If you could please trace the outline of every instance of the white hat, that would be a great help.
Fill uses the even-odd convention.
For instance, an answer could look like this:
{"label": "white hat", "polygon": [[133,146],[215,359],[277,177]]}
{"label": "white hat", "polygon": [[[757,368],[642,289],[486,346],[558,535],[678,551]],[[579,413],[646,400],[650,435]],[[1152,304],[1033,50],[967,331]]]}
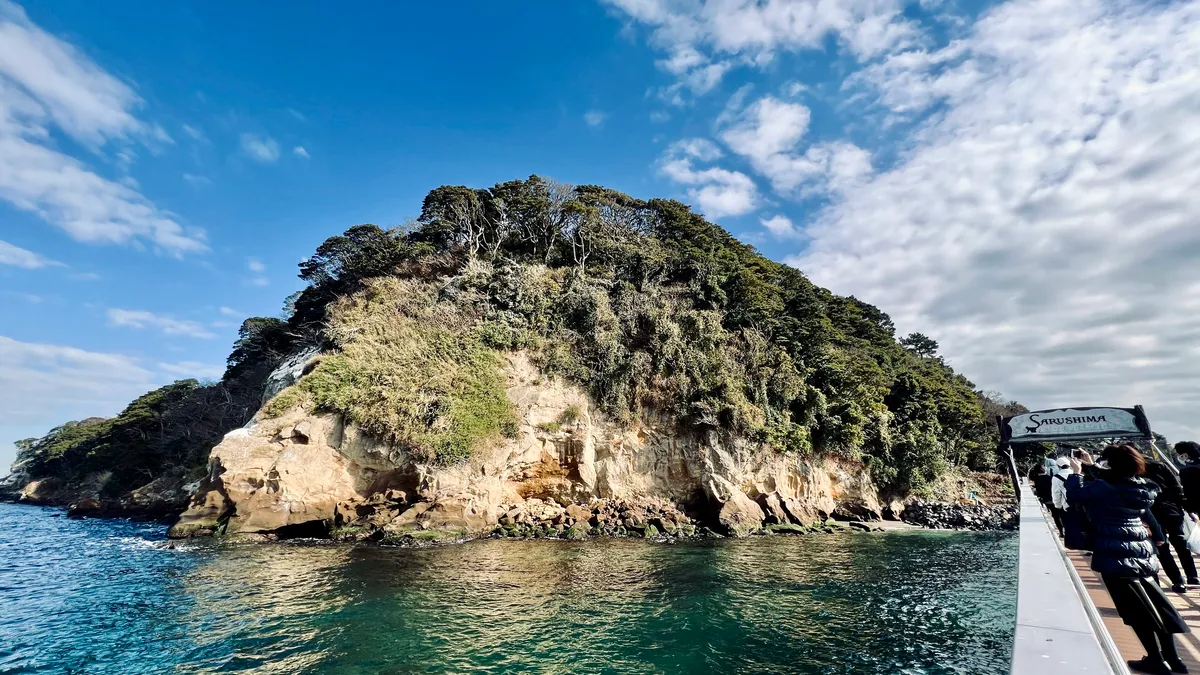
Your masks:
{"label": "white hat", "polygon": [[1066,457],[1060,457],[1057,461],[1057,466],[1061,468],[1068,468],[1070,465],[1070,460]]}

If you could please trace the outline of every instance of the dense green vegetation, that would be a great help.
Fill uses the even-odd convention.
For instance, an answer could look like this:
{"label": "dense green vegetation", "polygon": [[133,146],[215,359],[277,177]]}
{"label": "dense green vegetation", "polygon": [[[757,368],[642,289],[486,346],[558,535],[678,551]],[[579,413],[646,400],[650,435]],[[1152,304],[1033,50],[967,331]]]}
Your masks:
{"label": "dense green vegetation", "polygon": [[[416,223],[389,231],[363,224],[326,240],[299,270],[308,287],[292,299],[287,320],[248,319],[220,384],[176,383],[145,396],[114,420],[63,427],[22,449],[22,460],[42,471],[75,472],[125,465],[122,476],[172,467],[195,467],[221,432],[244,422],[257,403],[250,391],[286,352],[315,343],[328,352],[313,371],[269,403],[263,414],[278,415],[297,405],[343,412],[369,431],[434,462],[459,462],[479,444],[516,428],[501,369],[505,351],[525,349],[545,373],[583,385],[606,414],[630,422],[651,410],[669,413],[685,428],[746,436],[763,442],[764,451],[862,458],[880,482],[899,490],[921,489],[950,467],[995,468],[993,415],[1018,407],[982,393],[943,362],[932,339],[917,333],[898,340],[889,316],[867,303],[814,286],[799,270],[770,261],[677,201],[636,199],[598,186],[567,187],[535,176],[482,189],[446,186],[430,191]],[[245,387],[228,412],[207,412],[215,393]],[[156,414],[161,432],[143,434]]]}

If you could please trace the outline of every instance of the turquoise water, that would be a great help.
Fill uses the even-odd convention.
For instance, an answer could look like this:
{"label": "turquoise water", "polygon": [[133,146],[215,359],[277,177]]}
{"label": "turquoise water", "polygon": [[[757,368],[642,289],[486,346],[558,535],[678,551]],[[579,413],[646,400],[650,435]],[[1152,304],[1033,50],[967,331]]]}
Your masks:
{"label": "turquoise water", "polygon": [[751,673],[1008,674],[1015,613],[1017,539],[1010,533],[899,533],[757,538],[674,545],[630,540],[559,542],[480,541],[458,546],[413,549],[309,543],[261,545],[193,541],[168,550],[162,526],[121,521],[69,520],[53,510],[0,504],[0,673],[619,673]]}

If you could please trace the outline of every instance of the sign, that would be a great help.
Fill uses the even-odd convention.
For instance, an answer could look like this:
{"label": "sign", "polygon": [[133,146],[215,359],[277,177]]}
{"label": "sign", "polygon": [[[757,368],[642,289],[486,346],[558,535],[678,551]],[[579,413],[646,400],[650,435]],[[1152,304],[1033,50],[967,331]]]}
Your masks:
{"label": "sign", "polygon": [[1107,438],[1150,438],[1149,424],[1140,408],[1082,407],[1036,411],[1002,419],[1000,424],[1003,441],[1019,443]]}

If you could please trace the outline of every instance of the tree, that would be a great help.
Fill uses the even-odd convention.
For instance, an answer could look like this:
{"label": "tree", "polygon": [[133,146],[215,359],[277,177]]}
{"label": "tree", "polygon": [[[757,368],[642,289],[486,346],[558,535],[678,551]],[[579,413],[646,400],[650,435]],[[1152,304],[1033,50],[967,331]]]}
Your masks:
{"label": "tree", "polygon": [[431,251],[429,247],[413,240],[402,229],[384,230],[373,224],[351,226],[344,234],[330,237],[323,242],[312,256],[301,263],[299,277],[310,284],[294,301],[290,323],[296,333],[312,333],[325,318],[325,307],[336,298],[361,289],[363,280],[392,274],[400,264],[411,259],[419,253]]}
{"label": "tree", "polygon": [[934,340],[921,333],[912,333],[898,341],[900,345],[915,355],[922,358],[932,358],[936,356],[940,345]]}
{"label": "tree", "polygon": [[498,253],[500,244],[521,257],[532,257],[548,264],[555,248],[562,235],[565,215],[563,206],[573,198],[574,188],[570,185],[532,175],[528,179],[511,181],[494,185],[490,191],[493,201],[501,207],[506,221],[502,229],[505,236],[496,238],[496,244],[493,248],[493,258]]}
{"label": "tree", "polygon": [[[488,191],[468,188],[464,186],[442,186],[430,192],[423,201],[422,212],[418,221],[422,224],[417,236],[443,248],[456,248],[465,252],[469,261],[484,253],[494,258],[505,243],[515,232],[517,228],[507,200]],[[516,203],[516,208],[529,205]]]}
{"label": "tree", "polygon": [[292,350],[294,341],[288,330],[287,323],[281,319],[269,317],[252,317],[245,320],[240,327],[234,347],[227,360],[227,369],[223,379],[227,381],[240,377],[243,371],[260,364],[273,364],[279,361]]}

